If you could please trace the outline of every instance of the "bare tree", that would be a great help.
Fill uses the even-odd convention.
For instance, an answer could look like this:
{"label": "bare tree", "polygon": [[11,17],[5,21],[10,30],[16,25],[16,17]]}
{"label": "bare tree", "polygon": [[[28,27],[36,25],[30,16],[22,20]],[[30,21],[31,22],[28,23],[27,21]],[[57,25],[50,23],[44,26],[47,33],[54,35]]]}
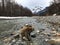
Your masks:
{"label": "bare tree", "polygon": [[4,10],[4,0],[2,0],[2,6]]}

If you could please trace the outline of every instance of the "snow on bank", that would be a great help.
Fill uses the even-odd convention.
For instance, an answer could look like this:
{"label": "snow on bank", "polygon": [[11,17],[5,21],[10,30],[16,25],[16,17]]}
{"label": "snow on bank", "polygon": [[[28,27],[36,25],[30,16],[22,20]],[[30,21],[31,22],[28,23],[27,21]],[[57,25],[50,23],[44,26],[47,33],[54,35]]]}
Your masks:
{"label": "snow on bank", "polygon": [[26,17],[4,17],[0,16],[0,19],[13,19],[24,18],[28,18]]}

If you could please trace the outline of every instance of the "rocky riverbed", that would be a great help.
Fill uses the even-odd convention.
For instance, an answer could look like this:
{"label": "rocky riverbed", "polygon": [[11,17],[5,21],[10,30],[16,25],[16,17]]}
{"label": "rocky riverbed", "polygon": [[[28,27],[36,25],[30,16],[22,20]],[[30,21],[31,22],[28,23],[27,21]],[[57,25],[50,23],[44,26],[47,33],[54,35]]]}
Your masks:
{"label": "rocky riverbed", "polygon": [[[27,45],[27,42],[24,41],[23,43],[20,39],[14,40],[10,41],[12,42],[6,43],[3,41],[5,37],[11,37],[11,35],[10,34],[14,32],[18,33],[16,32],[20,30],[19,29],[23,26],[25,25],[23,24],[29,24],[33,25],[35,30],[30,34],[35,34],[37,36],[35,38],[31,37],[32,38],[32,42],[34,42],[30,45],[53,45],[47,42],[47,40],[51,38],[53,38],[54,34],[50,32],[52,32],[52,30],[53,30],[57,32],[58,33],[60,33],[60,16],[49,16],[43,17],[45,16],[41,17],[37,17],[39,16],[35,17],[24,17],[20,18],[8,19],[0,19],[0,45]],[[53,44],[56,45],[60,45],[60,44]],[[29,44],[28,43],[28,45],[29,45]]]}

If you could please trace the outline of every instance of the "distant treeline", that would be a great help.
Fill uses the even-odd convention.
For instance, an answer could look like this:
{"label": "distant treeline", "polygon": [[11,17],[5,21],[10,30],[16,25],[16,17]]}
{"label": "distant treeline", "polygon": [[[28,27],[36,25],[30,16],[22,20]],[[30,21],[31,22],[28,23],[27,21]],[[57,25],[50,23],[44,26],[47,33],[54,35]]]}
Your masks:
{"label": "distant treeline", "polygon": [[17,3],[13,2],[10,1],[12,0],[7,0],[9,1],[2,0],[0,3],[0,16],[32,16],[32,14],[31,10],[26,7],[21,6],[23,5],[18,5]]}

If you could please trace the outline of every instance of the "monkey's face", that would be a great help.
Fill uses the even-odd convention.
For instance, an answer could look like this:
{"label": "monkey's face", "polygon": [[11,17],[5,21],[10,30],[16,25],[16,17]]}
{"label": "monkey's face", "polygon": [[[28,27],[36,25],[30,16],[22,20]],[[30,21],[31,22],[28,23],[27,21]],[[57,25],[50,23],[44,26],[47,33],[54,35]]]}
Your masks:
{"label": "monkey's face", "polygon": [[34,28],[31,26],[24,26],[20,31],[23,35],[25,33],[30,34],[33,30],[34,32]]}

